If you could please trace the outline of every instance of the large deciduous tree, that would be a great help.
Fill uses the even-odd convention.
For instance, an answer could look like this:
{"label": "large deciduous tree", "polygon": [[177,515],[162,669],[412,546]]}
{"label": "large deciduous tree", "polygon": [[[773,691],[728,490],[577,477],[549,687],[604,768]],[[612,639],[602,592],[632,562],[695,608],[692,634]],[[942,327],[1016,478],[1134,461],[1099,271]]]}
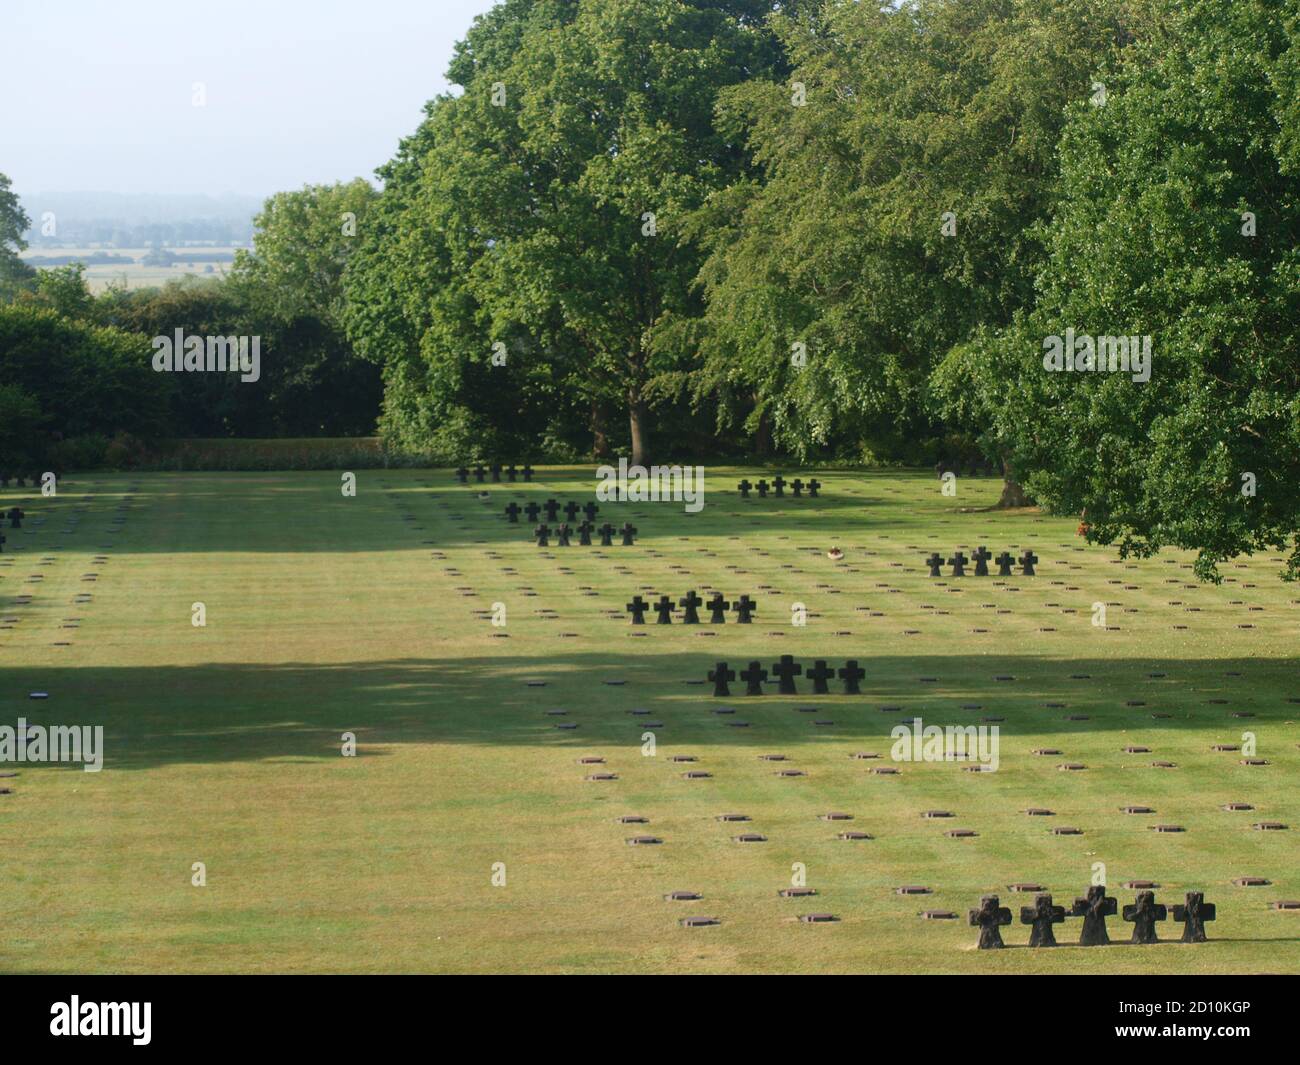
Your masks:
{"label": "large deciduous tree", "polygon": [[[1300,6],[1293,0],[1169,0],[1156,33],[1135,47],[1120,68],[1105,78],[1104,106],[1075,105],[1061,145],[1062,193],[1058,210],[1043,234],[1050,251],[1039,282],[1039,305],[1012,328],[967,346],[970,391],[1037,499],[1060,511],[1083,514],[1090,538],[1145,556],[1165,544],[1198,550],[1198,573],[1213,580],[1222,559],[1259,550],[1290,550],[1286,576],[1300,577],[1300,156],[1300,114],[1296,94],[1300,57]],[[1051,348],[1072,329],[1079,363],[1087,367],[1087,337],[1151,337],[1150,381],[1133,380],[1140,373],[1106,370],[1055,371]]]}
{"label": "large deciduous tree", "polygon": [[826,2],[810,14],[784,14],[775,21],[796,69],[779,83],[756,79],[723,94],[723,116],[755,152],[764,180],[737,183],[712,199],[695,221],[711,252],[701,277],[708,297],[704,367],[694,381],[699,394],[722,393],[724,414],[746,420],[758,443],[771,433],[778,444],[805,456],[838,449],[850,458],[895,457],[941,429],[928,383],[932,368],[980,324],[1002,324],[1033,299],[1033,269],[1042,254],[1033,226],[1050,211],[1057,172],[1056,146],[1067,101],[1087,98],[1103,61],[1126,41],[1134,16],[1117,0],[909,0],[895,5]]}
{"label": "large deciduous tree", "polygon": [[387,185],[368,245],[350,271],[351,329],[359,348],[386,363],[388,421],[431,423],[468,408],[473,416],[504,400],[528,419],[530,407],[566,400],[587,411],[594,436],[615,410],[627,413],[633,461],[642,462],[650,452],[652,408],[658,400],[680,393],[695,352],[675,322],[699,316],[701,299],[692,284],[702,258],[684,223],[709,195],[746,171],[746,155],[716,125],[714,108],[721,88],[778,71],[783,57],[764,19],[774,4],[757,0],[511,0],[476,22],[448,72],[463,92],[430,103],[426,123],[382,174]]}

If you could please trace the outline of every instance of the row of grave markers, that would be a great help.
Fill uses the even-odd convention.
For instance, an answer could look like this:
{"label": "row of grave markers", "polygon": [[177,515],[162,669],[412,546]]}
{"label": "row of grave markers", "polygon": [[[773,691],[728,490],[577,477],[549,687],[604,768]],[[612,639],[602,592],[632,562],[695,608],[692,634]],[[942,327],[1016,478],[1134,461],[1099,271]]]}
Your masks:
{"label": "row of grave markers", "polygon": [[[1020,922],[1031,927],[1029,947],[1047,947],[1058,945],[1052,927],[1070,917],[1083,917],[1079,946],[1096,946],[1110,944],[1105,919],[1117,913],[1117,899],[1106,895],[1103,886],[1091,886],[1083,898],[1076,898],[1070,910],[1054,905],[1050,894],[1037,895],[1034,906],[1021,908]],[[1132,944],[1157,944],[1156,923],[1168,919],[1169,907],[1156,903],[1153,891],[1138,891],[1133,904],[1123,907],[1122,919],[1133,924]],[[982,896],[979,908],[969,911],[969,924],[980,929],[978,949],[998,949],[1004,946],[999,928],[1012,924],[1012,911],[1002,906],[998,895]],[[1172,906],[1173,921],[1184,923],[1181,943],[1206,942],[1205,922],[1216,920],[1216,905],[1204,902],[1203,892],[1187,892],[1184,904]]]}
{"label": "row of grave markers", "polygon": [[485,468],[481,463],[470,469],[463,466],[454,471],[455,476],[460,484],[468,484],[468,476],[472,473],[477,483],[484,483],[486,477],[490,474],[492,483],[501,483],[503,472],[508,482],[515,483],[520,475],[525,482],[532,482],[534,471],[531,465],[526,464],[520,469],[514,463],[503,467],[500,463],[495,463]]}
{"label": "row of grave markers", "polygon": [[[771,674],[777,681],[779,695],[796,695],[795,677],[805,675],[813,681],[813,694],[830,694],[828,682],[837,677],[843,682],[845,695],[861,695],[859,683],[866,675],[855,659],[847,660],[844,667],[837,670],[827,664],[826,660],[817,659],[806,671],[789,655],[783,655],[771,668]],[[715,697],[730,697],[729,682],[737,680],[737,673],[724,661],[718,661],[706,677],[714,686],[713,693]],[[740,671],[739,677],[746,682],[746,696],[760,696],[765,694],[761,685],[768,680],[769,673],[758,660],[749,662],[747,669]]]}
{"label": "row of grave markers", "polygon": [[[1008,551],[1004,551],[995,560],[984,545],[980,545],[968,559],[959,549],[945,562],[952,567],[951,576],[962,577],[967,575],[965,567],[971,562],[975,562],[974,577],[989,577],[988,563],[991,559],[999,566],[997,576],[1013,576],[1012,567],[1017,561],[1022,568],[1022,576],[1036,576],[1035,566],[1041,561],[1032,550],[1027,550],[1017,559]],[[933,552],[925,561],[929,568],[929,576],[935,578],[943,576],[941,568],[945,563],[944,557],[938,552]]]}
{"label": "row of grave markers", "polygon": [[734,604],[726,599],[721,592],[715,593],[707,603],[692,589],[687,595],[675,603],[669,596],[662,595],[657,603],[647,603],[640,594],[636,594],[625,608],[632,616],[631,625],[645,625],[645,612],[653,608],[657,615],[657,624],[667,625],[672,623],[672,614],[677,604],[683,608],[682,624],[702,624],[699,612],[699,606],[706,606],[710,612],[709,624],[725,624],[727,611],[735,609],[738,624],[750,624],[758,605],[746,594],[739,597]]}
{"label": "row of grave markers", "polygon": [[592,502],[581,505],[571,500],[562,506],[555,498],[549,498],[544,503],[530,502],[521,508],[518,503],[512,501],[503,509],[510,524],[517,524],[521,512],[525,515],[529,523],[536,523],[541,512],[545,511],[546,521],[553,524],[557,522],[560,510],[564,512],[569,523],[575,522],[578,512],[583,513],[587,521],[594,522],[599,509],[598,505]]}
{"label": "row of grave markers", "polygon": [[810,498],[817,498],[822,485],[816,478],[811,478],[807,483],[798,478],[788,481],[778,474],[770,484],[761,478],[756,484],[751,484],[747,478],[742,480],[736,485],[742,499],[748,499],[750,491],[757,491],[760,498],[766,498],[770,490],[775,498],[785,498],[784,488],[788,485],[794,498],[801,498],[805,487]]}
{"label": "row of grave markers", "polygon": [[551,547],[550,536],[556,536],[555,547],[570,547],[573,533],[577,533],[579,546],[592,546],[592,533],[597,532],[601,538],[599,546],[607,547],[613,546],[613,537],[617,532],[621,537],[621,546],[634,546],[634,538],[639,530],[630,523],[624,523],[621,529],[617,529],[608,521],[598,528],[585,519],[574,528],[567,523],[561,523],[553,529],[545,523],[537,525],[532,532],[538,547]]}

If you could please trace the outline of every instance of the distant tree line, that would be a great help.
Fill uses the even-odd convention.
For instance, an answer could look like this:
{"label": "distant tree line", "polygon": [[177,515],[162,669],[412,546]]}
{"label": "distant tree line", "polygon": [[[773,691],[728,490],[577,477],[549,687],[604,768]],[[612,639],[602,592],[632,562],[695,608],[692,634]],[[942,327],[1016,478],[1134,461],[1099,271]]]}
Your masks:
{"label": "distant tree line", "polygon": [[275,336],[281,377],[260,397],[185,389],[168,407],[178,429],[252,434],[311,423],[334,431],[373,416],[391,444],[457,458],[580,458],[627,453],[636,461],[742,456],[812,462],[995,463],[1005,477],[1004,505],[1037,502],[1078,516],[1088,537],[1142,554],[1170,543],[1200,549],[1202,574],[1240,551],[1289,550],[1289,575],[1300,575],[1300,344],[1300,0],[903,0],[895,5],[805,0],[504,0],[473,24],[450,64],[453,91],[426,104],[425,119],[378,171],[382,192],[363,182],[284,193],[267,202],[254,245],[219,287],[81,298],[70,281],[24,281],[0,260],[0,284],[23,290],[10,313],[47,313],[137,336],[175,325],[243,326]]}

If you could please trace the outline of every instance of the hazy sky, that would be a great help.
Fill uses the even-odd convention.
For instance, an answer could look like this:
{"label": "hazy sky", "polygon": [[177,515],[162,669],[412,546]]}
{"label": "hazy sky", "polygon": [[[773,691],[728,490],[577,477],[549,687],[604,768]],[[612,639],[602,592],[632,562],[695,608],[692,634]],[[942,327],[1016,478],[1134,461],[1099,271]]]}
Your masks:
{"label": "hazy sky", "polygon": [[[492,0],[33,0],[2,0],[0,18],[5,39],[0,64],[0,167],[20,194],[80,190],[164,193],[245,193],[259,196],[312,183],[364,177],[394,154],[398,140],[418,126],[422,104],[448,87],[443,77],[455,43]],[[206,88],[206,106],[192,105],[196,81]]]}

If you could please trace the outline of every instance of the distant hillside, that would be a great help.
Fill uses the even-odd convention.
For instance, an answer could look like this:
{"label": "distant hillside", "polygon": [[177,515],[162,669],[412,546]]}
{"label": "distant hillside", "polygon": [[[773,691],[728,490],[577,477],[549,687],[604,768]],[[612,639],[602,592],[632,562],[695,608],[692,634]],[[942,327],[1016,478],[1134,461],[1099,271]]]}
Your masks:
{"label": "distant hillside", "polygon": [[[222,244],[247,243],[253,235],[252,219],[262,206],[262,198],[233,194],[218,196],[179,194],[125,194],[98,192],[69,192],[22,196],[22,205],[33,223],[25,238],[33,249],[101,244],[136,248],[158,243],[176,244],[191,241],[210,241]],[[43,220],[48,211],[54,215],[54,235],[42,235]]]}

